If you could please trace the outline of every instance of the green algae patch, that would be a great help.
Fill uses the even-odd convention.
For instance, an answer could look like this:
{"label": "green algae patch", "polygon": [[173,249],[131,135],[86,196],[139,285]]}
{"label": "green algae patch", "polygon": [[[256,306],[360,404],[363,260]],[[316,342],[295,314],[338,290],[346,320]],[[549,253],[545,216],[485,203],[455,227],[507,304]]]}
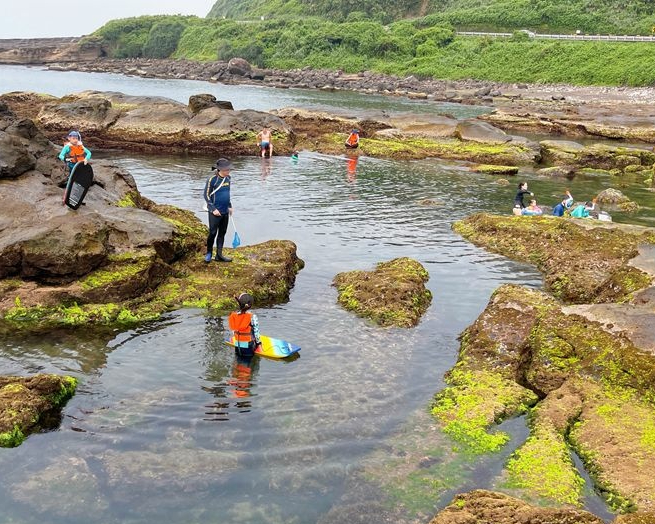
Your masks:
{"label": "green algae patch", "polygon": [[501,216],[480,213],[453,224],[453,230],[477,245],[515,260],[531,263],[544,273],[546,288],[558,298],[568,303],[595,303],[625,301],[630,299],[635,292],[650,285],[652,279],[639,269],[629,266],[628,262],[637,255],[639,244],[655,244],[652,233],[645,227],[614,225],[607,227],[590,219],[581,221],[551,217],[529,217]]}
{"label": "green algae patch", "polygon": [[0,447],[15,447],[21,444],[28,434],[37,429],[43,415],[62,408],[75,392],[78,380],[73,377],[48,374],[40,374],[28,377],[0,376]]}
{"label": "green algae patch", "polygon": [[127,253],[113,257],[109,256],[110,265],[94,271],[80,280],[80,284],[84,290],[90,290],[98,288],[104,288],[109,285],[128,280],[133,278],[147,270],[152,266],[152,259],[155,254],[154,251],[147,250],[145,254]]}
{"label": "green algae patch", "polygon": [[[503,166],[512,165],[530,165],[535,162],[534,154],[529,148],[520,144],[504,143],[492,144],[448,138],[437,139],[433,138],[400,135],[392,138],[377,136],[369,138],[360,138],[359,149],[363,155],[381,158],[390,158],[402,160],[436,157],[457,160],[464,160],[488,165],[495,164]],[[340,133],[328,133],[311,142],[300,142],[298,147],[304,147],[308,149],[316,149],[323,153],[330,154],[344,153],[344,145],[347,135]]]}
{"label": "green algae patch", "polygon": [[430,275],[419,262],[408,258],[399,258],[386,262],[379,263],[373,271],[354,271],[342,273],[335,276],[333,283],[338,292],[338,303],[344,308],[383,326],[412,327],[416,325],[431,303],[432,295],[424,286]]}
{"label": "green algae patch", "polygon": [[649,507],[655,495],[655,484],[652,479],[652,472],[655,467],[655,444],[653,440],[653,430],[655,426],[655,405],[630,388],[594,385],[586,389],[586,402],[578,420],[573,424],[569,437],[571,444],[581,458],[599,490],[612,508],[622,512]]}
{"label": "green algae patch", "polygon": [[140,194],[136,191],[131,191],[126,193],[123,197],[114,203],[117,207],[123,207],[121,208],[130,207],[138,207],[137,204]]}
{"label": "green algae patch", "polygon": [[461,447],[460,451],[477,454],[497,451],[509,441],[509,435],[501,431],[490,432],[489,428],[507,418],[524,413],[538,401],[537,396],[531,391],[497,373],[479,370],[467,369],[466,361],[460,361],[456,367],[450,371],[446,379],[448,386],[436,395],[431,412],[440,421],[443,431],[448,435]]}
{"label": "green algae patch", "polygon": [[505,487],[524,490],[531,495],[550,503],[561,504],[581,505],[584,483],[573,463],[564,436],[556,430],[554,426],[546,422],[537,422],[532,426],[530,435],[527,440],[510,458],[507,464],[508,478]]}
{"label": "green algae patch", "polygon": [[518,174],[519,170],[519,167],[515,166],[489,165],[487,164],[479,164],[471,167],[471,171],[476,173],[498,175],[505,175],[505,176]]}

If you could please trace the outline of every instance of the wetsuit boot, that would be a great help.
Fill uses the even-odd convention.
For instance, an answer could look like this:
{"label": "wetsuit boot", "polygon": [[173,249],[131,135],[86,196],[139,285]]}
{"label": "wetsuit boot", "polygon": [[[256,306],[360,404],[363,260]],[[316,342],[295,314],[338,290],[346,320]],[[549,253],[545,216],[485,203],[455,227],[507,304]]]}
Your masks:
{"label": "wetsuit boot", "polygon": [[215,257],[215,261],[220,262],[231,262],[232,260],[233,259],[222,255],[222,247],[218,247],[217,252]]}

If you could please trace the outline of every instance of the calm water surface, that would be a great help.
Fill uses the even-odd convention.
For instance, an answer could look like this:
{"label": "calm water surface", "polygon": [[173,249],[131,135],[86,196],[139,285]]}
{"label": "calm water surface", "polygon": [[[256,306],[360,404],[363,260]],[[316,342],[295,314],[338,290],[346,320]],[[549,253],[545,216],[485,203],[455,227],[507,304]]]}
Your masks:
{"label": "calm water surface", "polygon": [[[480,250],[451,232],[452,221],[479,210],[509,210],[515,187],[498,185],[495,178],[471,173],[457,165],[432,160],[405,162],[326,156],[301,151],[300,160],[244,158],[235,160],[232,189],[236,223],[244,245],[272,239],[293,239],[305,263],[287,304],[256,309],[263,332],[301,344],[300,358],[290,362],[258,360],[248,367],[236,362],[233,353],[223,345],[224,319],[199,310],[181,310],[133,331],[102,333],[58,331],[37,337],[6,337],[0,341],[0,374],[45,372],[68,373],[81,378],[78,393],[66,406],[59,430],[32,436],[18,449],[0,449],[0,523],[54,523],[297,523],[374,522],[380,517],[380,504],[393,504],[393,495],[370,498],[393,450],[406,449],[409,457],[436,433],[414,444],[426,423],[425,411],[433,394],[443,385],[443,376],[456,360],[459,333],[479,315],[495,287],[508,282],[541,286],[541,278],[533,269]],[[371,268],[376,262],[400,256],[416,258],[429,270],[433,303],[418,328],[408,330],[379,328],[338,308],[331,280],[340,271]],[[144,196],[193,210],[203,221],[201,190],[214,158],[198,156],[145,156],[99,152],[132,172]],[[467,486],[492,486],[501,469],[502,457],[472,468],[467,478],[449,480],[448,493]],[[531,188],[544,203],[555,203],[563,189],[561,182],[537,178],[526,172]],[[575,196],[587,198],[610,183],[604,178],[578,178],[569,185]],[[427,522],[436,502],[408,507],[399,522]],[[623,190],[644,205],[650,195],[634,183]],[[518,438],[526,432],[523,421],[511,422],[506,428]],[[638,220],[648,224],[653,213],[644,210]],[[434,468],[449,459],[435,454]],[[173,82],[167,96],[180,95]],[[154,95],[160,82],[149,80]]]}

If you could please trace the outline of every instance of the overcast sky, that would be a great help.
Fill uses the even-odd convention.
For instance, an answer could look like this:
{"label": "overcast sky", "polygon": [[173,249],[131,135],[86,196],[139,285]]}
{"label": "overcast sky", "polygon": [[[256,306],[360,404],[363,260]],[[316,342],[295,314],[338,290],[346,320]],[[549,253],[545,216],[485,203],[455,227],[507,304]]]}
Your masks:
{"label": "overcast sky", "polygon": [[103,1],[87,0],[79,2],[47,0],[19,0],[7,3],[3,0],[2,16],[0,14],[0,38],[25,38],[67,36],[78,36],[90,34],[111,19],[151,14],[192,14],[204,17],[211,10],[214,0],[107,0]]}

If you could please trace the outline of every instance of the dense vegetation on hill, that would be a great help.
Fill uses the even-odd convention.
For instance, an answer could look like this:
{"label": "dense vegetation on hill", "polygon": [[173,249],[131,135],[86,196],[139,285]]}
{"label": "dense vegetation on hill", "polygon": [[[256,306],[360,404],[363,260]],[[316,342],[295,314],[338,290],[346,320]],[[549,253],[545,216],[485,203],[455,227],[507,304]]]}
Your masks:
{"label": "dense vegetation on hill", "polygon": [[241,57],[260,67],[287,69],[309,66],[313,68],[341,69],[347,72],[370,70],[403,76],[410,75],[448,79],[472,78],[512,82],[561,82],[578,84],[617,85],[655,85],[655,44],[645,43],[574,42],[535,40],[520,32],[510,39],[456,37],[453,27],[448,25],[434,25],[433,14],[424,17],[396,22],[385,26],[378,22],[370,21],[331,22],[315,17],[294,18],[292,22],[282,17],[268,20],[242,21],[172,16],[143,17],[111,21],[92,36],[103,41],[111,57],[170,57],[200,60],[228,60],[233,57]]}
{"label": "dense vegetation on hill", "polygon": [[434,23],[449,23],[460,29],[506,30],[521,29],[530,29],[542,32],[555,31],[570,32],[580,30],[587,33],[650,34],[655,23],[655,3],[651,0],[409,0],[402,2],[387,0],[217,0],[208,16],[219,18],[250,18],[301,15],[320,16],[334,21],[359,20],[362,16],[385,23],[403,18],[430,15]]}

